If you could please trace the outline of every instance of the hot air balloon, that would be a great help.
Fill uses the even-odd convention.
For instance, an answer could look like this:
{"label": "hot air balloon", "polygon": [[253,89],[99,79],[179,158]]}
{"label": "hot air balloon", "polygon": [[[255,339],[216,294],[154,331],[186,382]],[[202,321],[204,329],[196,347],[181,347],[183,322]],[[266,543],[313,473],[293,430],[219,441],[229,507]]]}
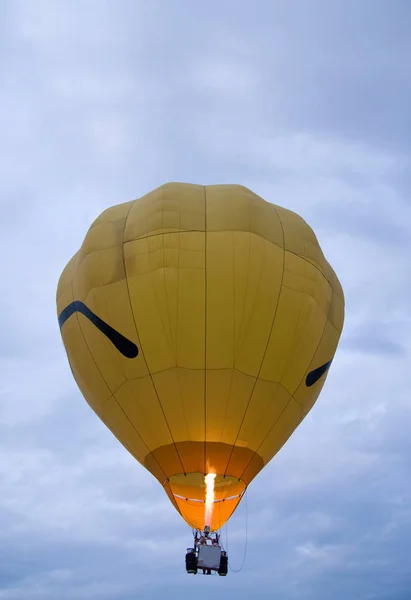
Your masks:
{"label": "hot air balloon", "polygon": [[[196,531],[216,532],[226,523],[240,502],[248,485],[278,452],[315,404],[325,381],[341,335],[344,317],[344,296],[338,278],[324,256],[315,235],[307,223],[294,212],[268,202],[241,185],[200,185],[169,182],[140,198],[108,208],[91,225],[80,248],[61,273],[57,293],[57,310],[62,338],[74,378],[89,405],[134,458],[157,478],[182,518]],[[210,509],[206,517],[206,475],[211,475],[214,486]]]}

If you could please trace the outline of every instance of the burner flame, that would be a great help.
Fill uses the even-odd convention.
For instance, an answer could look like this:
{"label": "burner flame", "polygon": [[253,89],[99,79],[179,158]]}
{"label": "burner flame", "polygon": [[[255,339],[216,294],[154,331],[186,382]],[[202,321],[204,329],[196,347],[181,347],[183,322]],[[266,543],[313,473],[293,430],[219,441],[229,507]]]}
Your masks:
{"label": "burner flame", "polygon": [[206,491],[205,510],[205,527],[211,528],[213,511],[214,505],[214,486],[215,482],[216,474],[210,473],[205,476]]}

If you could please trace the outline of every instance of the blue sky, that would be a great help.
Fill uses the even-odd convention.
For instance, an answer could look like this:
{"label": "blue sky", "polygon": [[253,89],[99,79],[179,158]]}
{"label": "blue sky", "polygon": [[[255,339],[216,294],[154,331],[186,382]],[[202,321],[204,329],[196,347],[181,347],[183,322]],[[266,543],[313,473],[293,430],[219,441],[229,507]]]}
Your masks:
{"label": "blue sky", "polygon": [[[410,200],[411,6],[408,0],[286,0],[282,1],[84,0],[4,0],[0,5],[0,286],[0,600],[116,600],[176,598],[193,594],[198,600],[220,593],[228,600],[253,598],[287,600],[408,600],[411,596],[409,553],[411,530],[410,436],[411,408],[410,336],[411,332],[411,205]],[[61,342],[55,311],[55,290],[61,270],[79,246],[91,222],[105,207],[135,198],[168,181],[244,184],[270,201],[299,212],[315,230],[326,255],[340,277],[346,296],[346,323],[340,347],[319,402],[281,452],[257,478],[228,526],[228,546],[233,570],[241,565],[247,537],[247,556],[243,570],[224,579],[186,576],[182,559],[191,534],[155,480],[129,456],[87,406],[73,381]]]}

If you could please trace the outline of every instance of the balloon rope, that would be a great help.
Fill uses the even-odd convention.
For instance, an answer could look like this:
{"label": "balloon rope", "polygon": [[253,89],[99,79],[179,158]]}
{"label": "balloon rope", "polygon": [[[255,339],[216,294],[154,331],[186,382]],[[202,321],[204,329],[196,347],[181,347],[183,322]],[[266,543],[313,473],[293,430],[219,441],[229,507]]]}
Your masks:
{"label": "balloon rope", "polygon": [[[246,511],[245,522],[246,520],[245,529],[245,543],[243,559],[241,565],[238,569],[232,569],[230,562],[228,564],[230,571],[237,573],[243,569],[245,562],[247,554],[248,542],[248,508],[247,493],[246,489],[245,496],[245,505]],[[228,555],[228,522],[226,525],[226,549]]]}

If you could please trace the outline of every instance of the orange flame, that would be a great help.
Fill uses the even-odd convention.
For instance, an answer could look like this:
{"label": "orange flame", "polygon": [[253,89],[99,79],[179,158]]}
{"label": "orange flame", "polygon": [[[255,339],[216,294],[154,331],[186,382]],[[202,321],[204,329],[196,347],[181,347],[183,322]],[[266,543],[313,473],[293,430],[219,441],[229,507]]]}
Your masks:
{"label": "orange flame", "polygon": [[216,474],[210,473],[205,476],[206,491],[205,518],[205,527],[209,527],[211,528],[214,503],[214,486]]}

